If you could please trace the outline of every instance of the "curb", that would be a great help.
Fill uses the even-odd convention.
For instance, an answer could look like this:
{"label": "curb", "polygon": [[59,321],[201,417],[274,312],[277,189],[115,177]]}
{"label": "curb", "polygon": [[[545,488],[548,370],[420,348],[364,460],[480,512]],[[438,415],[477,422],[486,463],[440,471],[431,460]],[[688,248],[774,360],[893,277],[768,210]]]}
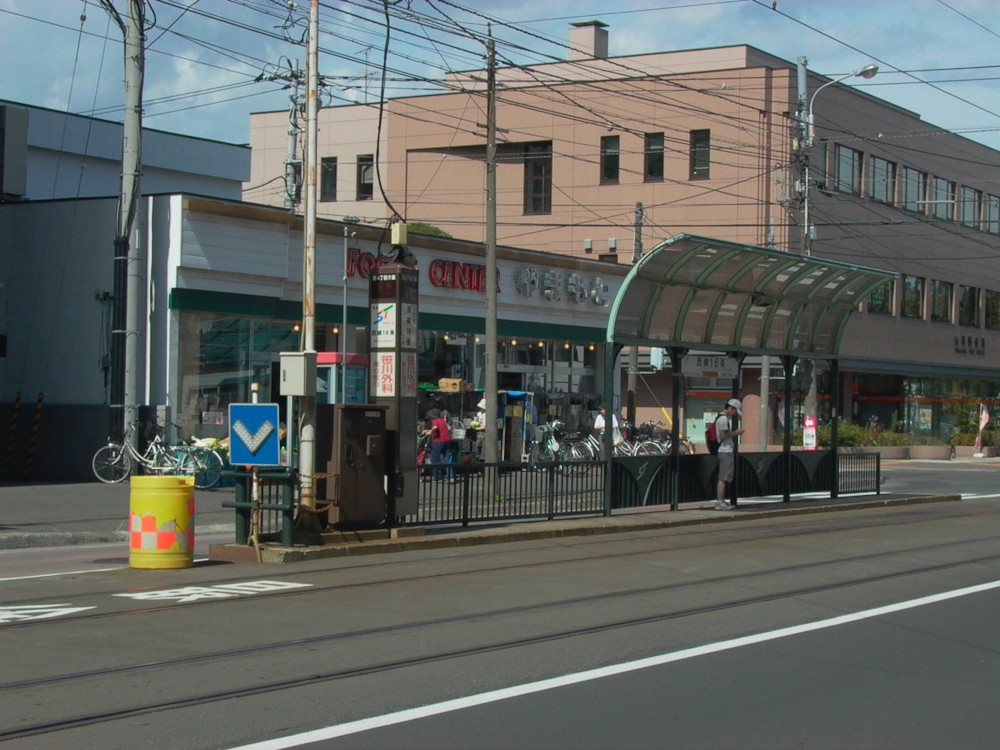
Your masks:
{"label": "curb", "polygon": [[[0,532],[0,550],[4,550],[106,544],[129,543],[129,532],[125,530],[117,530],[108,532],[68,531],[28,532]],[[214,524],[203,527],[196,526],[196,534],[217,534],[226,533],[235,534],[235,524]]]}
{"label": "curb", "polygon": [[[691,510],[628,514],[606,517],[602,516],[558,521],[524,522],[515,526],[476,530],[465,529],[449,530],[439,534],[410,535],[386,538],[384,530],[377,538],[333,542],[320,545],[284,547],[264,542],[259,548],[262,563],[290,563],[331,558],[432,549],[453,548],[567,537],[592,536],[677,527],[757,520],[803,514],[810,514],[945,502],[959,502],[962,496],[955,494],[889,498],[823,504],[821,500],[815,504],[779,508],[752,506],[728,512]],[[218,562],[257,562],[256,550],[250,545],[210,545],[209,559]]]}

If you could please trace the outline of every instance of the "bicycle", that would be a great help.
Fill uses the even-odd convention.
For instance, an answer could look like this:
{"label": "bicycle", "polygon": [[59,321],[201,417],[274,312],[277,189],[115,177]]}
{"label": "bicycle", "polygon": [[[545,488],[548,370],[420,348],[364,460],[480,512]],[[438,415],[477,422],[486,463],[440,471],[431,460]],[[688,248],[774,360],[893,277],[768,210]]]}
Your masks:
{"label": "bicycle", "polygon": [[569,470],[565,463],[569,458],[560,441],[565,435],[565,424],[558,420],[554,421],[538,426],[537,431],[538,436],[536,461],[540,469],[545,470],[549,465],[553,465],[564,474]]}
{"label": "bicycle", "polygon": [[206,447],[185,445],[169,446],[163,440],[158,425],[145,451],[140,452],[134,446],[133,436],[142,423],[134,422],[126,429],[122,443],[110,442],[96,451],[92,460],[92,468],[96,477],[103,483],[119,483],[130,477],[137,466],[142,467],[145,472],[152,474],[193,476],[197,489],[209,489],[220,482],[223,465],[222,460],[216,452]]}

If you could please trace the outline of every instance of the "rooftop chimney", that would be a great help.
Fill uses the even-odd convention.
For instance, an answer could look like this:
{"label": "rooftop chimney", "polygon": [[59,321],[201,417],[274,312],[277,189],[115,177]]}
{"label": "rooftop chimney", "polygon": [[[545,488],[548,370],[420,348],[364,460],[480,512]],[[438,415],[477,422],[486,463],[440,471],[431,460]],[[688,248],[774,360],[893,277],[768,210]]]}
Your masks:
{"label": "rooftop chimney", "polygon": [[604,59],[608,58],[608,25],[597,20],[573,23],[569,35],[569,47],[568,60]]}

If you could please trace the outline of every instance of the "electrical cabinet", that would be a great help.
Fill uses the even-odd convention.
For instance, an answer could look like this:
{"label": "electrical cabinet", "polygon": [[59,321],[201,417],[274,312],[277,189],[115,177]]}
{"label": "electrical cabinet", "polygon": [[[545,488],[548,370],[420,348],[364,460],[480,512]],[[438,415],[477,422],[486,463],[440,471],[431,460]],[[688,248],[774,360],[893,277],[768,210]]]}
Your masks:
{"label": "electrical cabinet", "polygon": [[383,522],[387,516],[386,475],[386,406],[359,404],[334,404],[317,409],[317,467],[328,476],[324,483],[317,483],[317,498],[333,501],[336,512],[331,518],[335,525],[348,526],[376,525]]}

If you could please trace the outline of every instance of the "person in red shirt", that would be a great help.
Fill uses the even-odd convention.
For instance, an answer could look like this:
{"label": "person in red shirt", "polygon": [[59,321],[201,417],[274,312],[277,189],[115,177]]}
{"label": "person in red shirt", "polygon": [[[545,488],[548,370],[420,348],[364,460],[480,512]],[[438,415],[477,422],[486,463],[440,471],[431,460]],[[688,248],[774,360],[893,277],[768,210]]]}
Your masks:
{"label": "person in red shirt", "polygon": [[454,474],[450,464],[451,458],[451,447],[452,439],[448,421],[448,410],[442,410],[440,416],[434,418],[431,422],[430,432],[432,440],[432,448],[431,463],[435,465],[434,470],[434,481],[443,481],[446,475],[449,482],[454,483]]}

